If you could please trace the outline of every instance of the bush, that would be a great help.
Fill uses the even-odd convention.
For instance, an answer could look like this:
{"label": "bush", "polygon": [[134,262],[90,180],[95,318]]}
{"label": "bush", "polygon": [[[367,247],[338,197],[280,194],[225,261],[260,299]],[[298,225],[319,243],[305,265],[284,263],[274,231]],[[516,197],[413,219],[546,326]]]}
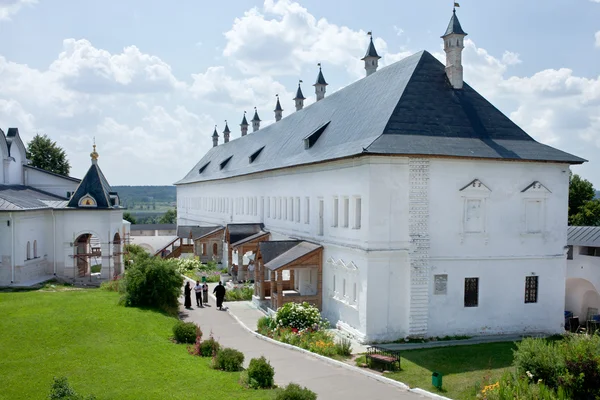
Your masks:
{"label": "bush", "polygon": [[547,400],[568,400],[569,398],[561,388],[557,393],[552,389],[548,387],[541,382],[532,383],[527,376],[518,377],[507,371],[498,382],[484,386],[482,390],[478,393],[477,398],[484,398],[488,400],[505,400],[524,399]]}
{"label": "bush", "polygon": [[557,379],[565,370],[565,364],[560,349],[556,343],[548,343],[545,339],[535,338],[527,338],[516,344],[517,349],[514,352],[514,363],[520,376],[531,375],[531,379],[536,382],[540,379],[548,386],[555,388],[559,385]]}
{"label": "bush", "polygon": [[280,308],[278,310],[275,316],[275,320],[278,326],[294,328],[299,330],[308,328],[317,329],[321,322],[321,318],[319,310],[306,302],[300,303],[286,303]]}
{"label": "bush", "polygon": [[200,329],[195,323],[189,322],[178,321],[173,328],[174,339],[179,343],[185,343],[192,344],[196,342],[196,340],[202,337],[202,333]]}
{"label": "bush", "polygon": [[257,322],[257,331],[262,334],[265,335],[269,332],[268,331],[274,327],[274,323],[273,319],[267,316],[262,316]]}
{"label": "bush", "polygon": [[275,400],[317,400],[317,395],[306,387],[302,388],[303,387],[293,383],[289,383],[284,389],[280,390],[276,393]]}
{"label": "bush", "polygon": [[244,355],[240,351],[230,348],[224,348],[219,350],[213,360],[213,368],[225,371],[232,372],[241,371],[244,359]]}
{"label": "bush", "polygon": [[564,347],[563,351],[567,373],[557,379],[560,386],[564,388],[574,398],[600,398],[600,336],[596,335],[591,336],[583,335],[573,335],[567,337],[562,345]]}
{"label": "bush", "polygon": [[138,259],[126,272],[124,280],[125,292],[124,301],[126,306],[150,307],[159,309],[173,313],[177,312],[181,290],[183,283],[183,277],[177,271],[172,263],[167,260],[155,258],[147,258],[143,257]]}
{"label": "bush", "polygon": [[132,264],[141,259],[150,258],[150,254],[142,247],[138,245],[132,244],[128,244],[124,246],[125,251],[124,258],[125,268],[128,268]]}
{"label": "bush", "polygon": [[219,351],[221,347],[220,344],[211,336],[206,340],[201,342],[200,345],[199,352],[201,357],[212,357],[216,355]]}
{"label": "bush", "polygon": [[95,400],[95,396],[91,395],[85,398],[77,393],[70,385],[66,377],[55,377],[48,398],[52,400],[64,399],[67,400]]}
{"label": "bush", "polygon": [[225,301],[247,301],[252,300],[252,296],[254,293],[253,287],[249,286],[241,286],[227,291],[225,295]]}
{"label": "bush", "polygon": [[338,355],[343,356],[351,356],[352,352],[352,345],[350,340],[345,338],[343,338],[335,344],[336,351]]}
{"label": "bush", "polygon": [[253,388],[269,388],[273,387],[274,379],[274,369],[267,360],[263,357],[251,359],[249,365],[247,372],[249,381],[249,386]]}
{"label": "bush", "polygon": [[100,288],[102,290],[116,292],[123,292],[125,289],[123,284],[123,280],[118,278],[115,278],[108,281],[105,281],[101,283]]}

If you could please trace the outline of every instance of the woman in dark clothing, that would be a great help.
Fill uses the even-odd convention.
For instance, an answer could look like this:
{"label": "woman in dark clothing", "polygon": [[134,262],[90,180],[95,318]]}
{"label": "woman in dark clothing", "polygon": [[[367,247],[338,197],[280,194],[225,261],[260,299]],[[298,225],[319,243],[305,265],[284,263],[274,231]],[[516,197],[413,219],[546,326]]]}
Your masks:
{"label": "woman in dark clothing", "polygon": [[214,288],[213,293],[215,294],[217,306],[219,310],[222,310],[222,305],[226,290],[221,281],[219,281],[219,284]]}
{"label": "woman in dark clothing", "polygon": [[185,308],[191,308],[192,304],[191,299],[191,289],[189,281],[188,281],[185,286],[184,289],[185,300],[184,304]]}

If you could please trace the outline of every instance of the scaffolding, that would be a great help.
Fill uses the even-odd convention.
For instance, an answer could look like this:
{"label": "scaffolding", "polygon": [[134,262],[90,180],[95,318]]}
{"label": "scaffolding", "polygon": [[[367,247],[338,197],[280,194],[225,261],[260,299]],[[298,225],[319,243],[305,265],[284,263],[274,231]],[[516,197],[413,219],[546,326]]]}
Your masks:
{"label": "scaffolding", "polygon": [[[92,282],[92,276],[90,260],[94,258],[102,260],[108,258],[108,277],[116,277],[124,271],[124,261],[120,259],[119,266],[119,271],[115,270],[118,265],[111,265],[111,260],[114,260],[114,257],[121,257],[128,254],[126,247],[131,241],[129,233],[123,232],[123,239],[118,231],[119,236],[119,240],[111,240],[107,242],[96,241],[92,246],[91,240],[94,236],[90,233],[79,235],[71,244],[75,253],[79,245],[77,241],[81,236],[89,235],[85,242],[85,247],[91,250],[91,252],[80,253],[76,253],[69,255],[73,260],[73,280],[89,277],[89,281]],[[79,260],[85,260],[86,264],[86,272],[82,275],[78,274],[79,270]],[[105,255],[102,254],[102,245],[106,245],[109,254]],[[119,251],[115,251],[114,246],[118,245]],[[104,267],[101,260],[101,269]],[[109,231],[109,237],[111,236]]]}

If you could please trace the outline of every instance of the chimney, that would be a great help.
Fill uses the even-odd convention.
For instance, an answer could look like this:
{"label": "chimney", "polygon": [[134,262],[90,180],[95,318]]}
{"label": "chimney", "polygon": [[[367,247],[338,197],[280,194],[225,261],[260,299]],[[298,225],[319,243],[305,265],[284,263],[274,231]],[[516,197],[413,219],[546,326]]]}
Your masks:
{"label": "chimney", "polygon": [[463,77],[462,54],[464,47],[464,39],[467,34],[468,33],[464,32],[456,15],[456,9],[454,8],[452,16],[445,34],[442,37],[444,41],[444,50],[446,54],[446,74],[451,85],[455,89],[463,89]]}
{"label": "chimney", "polygon": [[254,107],[255,111],[253,118],[251,121],[252,123],[253,132],[256,132],[260,127],[260,121],[261,121],[257,113],[257,111],[256,107]]}
{"label": "chimney", "polygon": [[300,80],[299,81],[296,96],[293,100],[295,101],[295,105],[296,111],[303,109],[305,97],[303,95],[300,84],[304,81]]}
{"label": "chimney", "polygon": [[316,99],[317,101],[321,100],[325,97],[326,87],[329,84],[325,81],[321,68],[321,63],[318,63],[319,69],[319,73],[316,82],[313,86],[315,87]]}
{"label": "chimney", "polygon": [[275,114],[275,118],[276,122],[280,121],[282,118],[282,114],[283,110],[280,104],[279,98],[277,93],[276,98],[277,98],[276,105],[274,112]]}
{"label": "chimney", "polygon": [[372,32],[367,32],[370,38],[370,42],[367,50],[365,56],[360,60],[363,60],[365,65],[364,67],[366,71],[366,77],[377,71],[378,65],[378,61],[381,57],[378,54],[375,48],[372,37]]}
{"label": "chimney", "polygon": [[217,147],[218,146],[218,142],[219,136],[217,132],[216,126],[215,124],[215,128],[212,137],[213,143],[213,147]]}
{"label": "chimney", "polygon": [[227,120],[225,120],[225,128],[223,132],[224,138],[224,143],[228,143],[230,138],[230,131],[228,127]]}
{"label": "chimney", "polygon": [[244,111],[244,114],[243,119],[240,125],[241,129],[241,135],[243,136],[247,135],[249,125],[246,118],[246,111]]}

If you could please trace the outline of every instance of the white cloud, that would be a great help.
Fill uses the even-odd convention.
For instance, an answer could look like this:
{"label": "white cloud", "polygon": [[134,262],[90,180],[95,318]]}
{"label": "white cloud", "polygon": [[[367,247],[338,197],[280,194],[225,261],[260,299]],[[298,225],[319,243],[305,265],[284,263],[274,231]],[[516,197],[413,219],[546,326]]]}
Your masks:
{"label": "white cloud", "polygon": [[[596,47],[600,47],[600,31],[599,31],[595,33],[595,45]],[[600,1],[600,0],[598,1],[599,3]]]}
{"label": "white cloud", "polygon": [[10,20],[12,16],[19,12],[19,10],[25,6],[31,6],[37,4],[38,0],[0,0],[0,20]]}
{"label": "white cloud", "polygon": [[394,24],[393,29],[396,32],[397,36],[401,36],[404,32],[404,30],[403,29],[398,27],[395,25]]}
{"label": "white cloud", "polygon": [[503,63],[507,65],[514,65],[522,63],[520,59],[520,55],[517,53],[511,52],[506,50],[503,54],[502,59]]}

